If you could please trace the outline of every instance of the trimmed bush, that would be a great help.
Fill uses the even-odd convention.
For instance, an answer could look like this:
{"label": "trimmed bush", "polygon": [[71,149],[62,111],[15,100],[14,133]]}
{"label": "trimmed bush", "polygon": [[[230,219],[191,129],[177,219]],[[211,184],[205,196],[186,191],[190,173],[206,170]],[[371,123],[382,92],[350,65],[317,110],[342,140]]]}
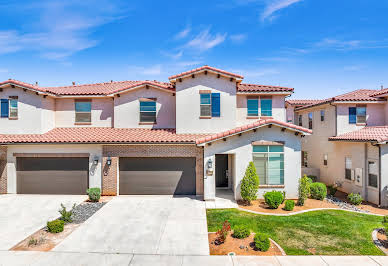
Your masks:
{"label": "trimmed bush", "polygon": [[294,209],[295,203],[293,200],[286,200],[285,203],[284,209],[287,211],[292,211]]}
{"label": "trimmed bush", "polygon": [[73,209],[74,209],[76,205],[75,202],[71,210],[69,211],[68,212],[66,208],[61,202],[61,208],[63,208],[58,211],[61,215],[61,216],[62,217],[58,218],[66,223],[71,223],[72,221],[71,217],[73,213]]}
{"label": "trimmed bush", "polygon": [[269,208],[273,209],[277,209],[279,206],[283,201],[283,193],[279,191],[270,191],[272,192],[267,192],[264,194],[264,198],[266,203],[269,207]]}
{"label": "trimmed bush", "polygon": [[241,182],[241,195],[242,199],[246,201],[249,204],[251,204],[251,200],[252,201],[257,199],[257,193],[259,186],[259,178],[256,172],[256,169],[253,163],[254,162],[250,162],[246,170],[245,175]]}
{"label": "trimmed bush", "polygon": [[312,183],[314,183],[318,181],[318,180],[317,176],[313,175],[309,175],[307,176],[310,180],[311,178]]}
{"label": "trimmed bush", "polygon": [[240,239],[243,239],[249,236],[250,234],[250,230],[244,226],[236,226],[235,228],[234,226],[233,233],[233,237]]}
{"label": "trimmed bush", "polygon": [[336,187],[333,185],[328,185],[327,187],[328,193],[329,195],[334,196],[337,191],[337,187]]}
{"label": "trimmed bush", "polygon": [[47,228],[49,232],[54,233],[58,233],[63,231],[64,230],[64,226],[65,222],[61,220],[57,219],[58,220],[48,221],[47,224]]}
{"label": "trimmed bush", "polygon": [[327,189],[325,184],[319,182],[315,182],[310,185],[310,197],[314,199],[321,200],[322,200],[326,197],[327,193]]}
{"label": "trimmed bush", "polygon": [[270,245],[270,241],[268,235],[261,233],[257,233],[254,238],[255,246],[258,249],[264,252],[269,250]]}
{"label": "trimmed bush", "polygon": [[384,229],[386,235],[388,235],[388,215],[387,215],[383,217],[383,221],[382,222]]}
{"label": "trimmed bush", "polygon": [[86,189],[88,190],[86,191],[89,197],[89,200],[92,202],[98,202],[101,196],[101,192],[100,188],[88,188],[90,189]]}
{"label": "trimmed bush", "polygon": [[360,205],[362,203],[363,199],[361,195],[356,193],[350,193],[347,197],[348,200],[351,204],[356,205]]}
{"label": "trimmed bush", "polygon": [[299,179],[298,198],[298,203],[296,203],[300,206],[303,206],[305,201],[308,197],[310,193],[310,185],[309,178],[305,175]]}

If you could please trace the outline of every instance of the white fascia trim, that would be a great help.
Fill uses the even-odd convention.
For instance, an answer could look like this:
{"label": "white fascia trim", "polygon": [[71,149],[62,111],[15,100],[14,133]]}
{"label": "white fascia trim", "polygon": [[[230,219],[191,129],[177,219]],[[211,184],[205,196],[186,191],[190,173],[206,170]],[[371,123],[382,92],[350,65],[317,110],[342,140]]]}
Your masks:
{"label": "white fascia trim", "polygon": [[224,73],[209,69],[204,69],[202,70],[198,70],[200,71],[193,72],[189,74],[183,75],[176,78],[170,79],[170,82],[175,82],[176,84],[177,79],[181,79],[185,78],[190,77],[193,75],[201,73],[206,71],[210,73],[216,74],[220,74],[222,76],[236,79],[236,82],[241,82],[242,80],[241,78],[237,78],[237,77],[233,75],[229,75]]}
{"label": "white fascia trim", "polygon": [[134,87],[129,87],[131,88],[126,89],[113,93],[106,95],[107,96],[113,96],[115,95],[124,93],[128,91],[138,89],[146,86],[147,85],[156,89],[158,89],[167,92],[171,93],[175,93],[175,91],[173,91],[157,86],[153,84],[149,84],[145,83]]}
{"label": "white fascia trim", "polygon": [[274,91],[276,92],[238,92],[235,94],[240,95],[269,95],[267,94],[274,95],[290,95],[294,93],[292,92],[278,92]]}
{"label": "white fascia trim", "polygon": [[376,100],[377,101],[335,101],[331,103],[336,104],[367,104],[371,103],[382,104],[387,103],[387,101],[381,100],[380,101]]}
{"label": "white fascia trim", "polygon": [[28,90],[35,92],[41,95],[45,95],[56,96],[56,95],[49,92],[45,92],[38,90],[28,87],[13,83],[14,82],[8,82],[10,83],[6,83],[0,86],[1,87],[3,87],[9,85],[13,85],[13,86]]}

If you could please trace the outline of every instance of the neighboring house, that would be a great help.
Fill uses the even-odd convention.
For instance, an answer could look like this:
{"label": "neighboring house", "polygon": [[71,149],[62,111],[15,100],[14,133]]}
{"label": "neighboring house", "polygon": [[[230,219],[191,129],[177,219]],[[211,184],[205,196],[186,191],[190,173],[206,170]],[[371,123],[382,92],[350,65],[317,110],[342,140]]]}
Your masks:
{"label": "neighboring house", "polygon": [[315,174],[320,176],[320,180],[328,184],[338,184],[340,190],[347,193],[360,193],[364,199],[375,204],[388,206],[388,104],[387,100],[388,90],[357,90],[314,103],[295,108],[295,124],[313,130],[313,134],[302,139],[302,172],[308,174]]}
{"label": "neighboring house", "polygon": [[0,124],[0,193],[52,194],[84,194],[88,187],[101,187],[103,195],[136,194],[189,194],[201,196],[206,200],[215,200],[216,188],[228,188],[234,191],[235,199],[240,198],[240,183],[250,160],[255,163],[261,182],[259,194],[272,189],[285,190],[289,198],[296,198],[298,182],[301,174],[301,137],[311,134],[311,130],[286,122],[285,98],[293,93],[293,88],[247,84],[242,83],[243,76],[207,66],[169,77],[169,83],[153,81],[127,81],[57,87],[42,87],[13,80],[0,82],[1,115]]}

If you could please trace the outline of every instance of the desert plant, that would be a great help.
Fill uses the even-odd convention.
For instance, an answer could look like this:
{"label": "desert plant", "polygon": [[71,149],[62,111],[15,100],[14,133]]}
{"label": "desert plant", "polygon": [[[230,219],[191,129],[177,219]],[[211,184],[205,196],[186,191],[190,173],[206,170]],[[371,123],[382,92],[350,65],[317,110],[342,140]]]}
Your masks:
{"label": "desert plant", "polygon": [[322,200],[326,197],[327,193],[327,189],[325,184],[319,182],[315,182],[310,185],[310,197],[314,199],[321,200]]}
{"label": "desert plant", "polygon": [[47,223],[47,230],[52,233],[58,233],[63,231],[64,230],[64,226],[65,222],[63,220],[55,219],[57,220],[49,221]]}
{"label": "desert plant", "polygon": [[71,210],[69,211],[68,212],[66,208],[61,202],[61,208],[58,212],[62,215],[60,216],[62,217],[58,218],[66,223],[71,223],[72,221],[71,217],[73,213],[73,211],[76,205],[75,202]]}
{"label": "desert plant", "polygon": [[356,193],[350,193],[347,197],[348,200],[351,204],[356,205],[360,205],[362,203],[363,199],[361,195]]}
{"label": "desert plant", "polygon": [[90,188],[85,192],[87,192],[89,199],[92,202],[98,202],[101,196],[101,192],[100,188]]}
{"label": "desert plant", "polygon": [[284,209],[287,211],[292,211],[294,209],[295,203],[293,200],[286,200],[285,203]]}
{"label": "desert plant", "polygon": [[298,198],[298,205],[303,206],[305,201],[308,197],[310,193],[310,185],[309,178],[305,175],[299,179]]}
{"label": "desert plant", "polygon": [[282,192],[278,191],[270,191],[272,192],[267,192],[264,194],[264,198],[266,203],[269,207],[269,208],[273,209],[277,209],[279,206],[283,201],[283,196]]}
{"label": "desert plant", "polygon": [[337,187],[334,185],[328,185],[327,187],[328,193],[329,195],[334,196],[337,191]]}
{"label": "desert plant", "polygon": [[244,177],[241,182],[241,198],[249,204],[252,203],[250,202],[257,199],[257,193],[259,186],[259,178],[256,172],[256,169],[253,163],[254,162],[250,162],[246,170]]}
{"label": "desert plant", "polygon": [[31,237],[28,242],[28,246],[31,247],[29,246],[34,246],[38,244],[38,240],[32,237]]}
{"label": "desert plant", "polygon": [[241,225],[242,226],[235,226],[233,229],[233,237],[240,239],[246,238],[247,237],[250,235],[250,232],[249,228],[246,227]]}
{"label": "desert plant", "polygon": [[258,249],[264,252],[268,250],[270,246],[270,241],[268,235],[261,233],[257,233],[254,238],[255,246]]}
{"label": "desert plant", "polygon": [[216,244],[220,244],[224,243],[228,234],[231,230],[231,226],[229,222],[227,220],[225,221],[224,222],[222,228],[216,232],[217,237],[216,240]]}

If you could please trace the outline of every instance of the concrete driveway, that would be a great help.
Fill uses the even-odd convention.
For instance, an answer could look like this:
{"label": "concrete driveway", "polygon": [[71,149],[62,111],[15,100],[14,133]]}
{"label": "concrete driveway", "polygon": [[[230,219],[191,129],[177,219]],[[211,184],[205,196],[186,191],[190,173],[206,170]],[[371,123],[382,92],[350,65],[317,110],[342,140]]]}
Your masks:
{"label": "concrete driveway", "polygon": [[58,211],[61,203],[68,207],[72,206],[73,203],[79,203],[86,199],[87,195],[23,195],[7,194],[5,195],[0,195],[0,250],[7,250],[15,245],[33,233],[45,226],[47,221],[58,217],[59,215]]}
{"label": "concrete driveway", "polygon": [[120,196],[114,198],[56,247],[53,251],[82,252],[121,253],[144,254],[194,255],[209,255],[206,215],[205,202],[188,197],[154,196]]}

